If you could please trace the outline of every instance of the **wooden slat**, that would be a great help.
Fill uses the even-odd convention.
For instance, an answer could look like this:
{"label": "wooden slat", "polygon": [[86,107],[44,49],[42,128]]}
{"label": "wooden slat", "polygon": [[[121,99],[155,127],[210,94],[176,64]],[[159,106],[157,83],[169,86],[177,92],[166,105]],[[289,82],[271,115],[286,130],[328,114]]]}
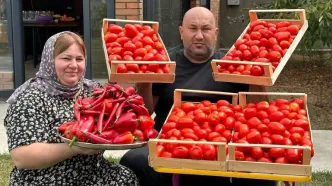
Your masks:
{"label": "wooden slat", "polygon": [[240,147],[254,147],[271,148],[276,148],[293,149],[297,149],[306,150],[304,149],[310,150],[310,147],[306,146],[302,146],[288,145],[284,145],[268,144],[251,144],[235,143],[229,143],[228,145],[229,147],[233,146]]}
{"label": "wooden slat", "polygon": [[236,83],[251,84],[257,85],[272,86],[273,84],[271,78],[262,76],[258,76],[242,75],[235,74],[217,73],[213,73],[213,77],[215,81],[230,82]]}
{"label": "wooden slat", "polygon": [[103,18],[103,21],[112,22],[121,22],[130,23],[134,23],[149,24],[159,24],[158,22],[152,21],[147,21],[133,20],[117,19],[109,19],[105,18],[104,20]]}
{"label": "wooden slat", "polygon": [[149,156],[149,163],[151,167],[156,168],[160,168],[164,167],[171,168],[190,169],[203,170],[213,170],[222,171],[226,170],[226,164],[225,162],[217,161],[199,160],[183,159],[167,158],[153,157]]}
{"label": "wooden slat", "polygon": [[[115,82],[121,82],[132,83],[139,82],[143,83],[144,82],[155,83],[162,82],[167,83],[165,82],[170,83],[174,82],[175,78],[175,74],[168,73],[166,74],[162,74],[144,73],[118,73],[114,72],[116,73],[111,73],[110,77],[110,81]],[[111,71],[116,70],[115,68],[112,68]]]}
{"label": "wooden slat", "polygon": [[215,63],[219,63],[234,64],[245,64],[243,65],[247,64],[254,65],[269,66],[272,66],[271,63],[261,62],[244,61],[240,61],[226,60],[218,60],[214,59],[210,62]]}
{"label": "wooden slat", "polygon": [[282,164],[273,163],[257,162],[253,162],[239,161],[229,160],[227,163],[227,167],[228,171],[246,172],[263,173],[273,174],[288,175],[300,175],[311,176],[312,172],[310,171],[312,170],[310,165],[302,165]]}

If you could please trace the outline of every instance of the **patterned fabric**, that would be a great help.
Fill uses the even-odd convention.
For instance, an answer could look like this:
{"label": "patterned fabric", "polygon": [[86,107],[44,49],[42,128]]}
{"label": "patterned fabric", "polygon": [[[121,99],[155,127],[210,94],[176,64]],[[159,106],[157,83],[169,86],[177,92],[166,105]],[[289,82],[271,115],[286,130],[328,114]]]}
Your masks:
{"label": "patterned fabric", "polygon": [[68,31],[64,31],[66,32],[61,32],[56,34],[49,38],[45,44],[43,51],[39,70],[36,74],[36,78],[31,78],[18,88],[15,91],[7,101],[7,103],[11,104],[15,102],[18,96],[25,90],[30,87],[34,87],[51,95],[61,95],[65,97],[72,97],[85,85],[91,89],[96,87],[96,84],[92,81],[84,78],[85,70],[81,79],[77,85],[71,86],[67,86],[63,85],[58,81],[55,68],[54,56],[53,52],[56,41],[59,36],[64,33],[71,33]]}
{"label": "patterned fabric", "polygon": [[[73,118],[73,112],[74,98],[67,98],[59,95],[55,96],[49,94],[35,87],[30,87],[17,97],[17,101],[9,106],[4,122],[7,132],[9,150],[22,146],[31,144],[36,142],[53,143],[63,143],[61,139],[57,134],[55,127],[59,126],[60,124]],[[10,186],[101,186],[137,186],[139,183],[134,173],[127,168],[119,164],[111,163],[104,159],[102,154],[96,155],[79,155],[61,162],[51,167],[37,170],[19,169],[14,168],[11,173],[10,180]],[[84,86],[82,91],[80,92],[80,96],[85,97],[90,92],[87,86]]]}

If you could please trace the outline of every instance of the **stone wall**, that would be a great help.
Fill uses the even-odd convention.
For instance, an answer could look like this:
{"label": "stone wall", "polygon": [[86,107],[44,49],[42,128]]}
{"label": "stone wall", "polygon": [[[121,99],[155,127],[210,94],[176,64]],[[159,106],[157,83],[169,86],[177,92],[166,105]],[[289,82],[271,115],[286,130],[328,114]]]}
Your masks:
{"label": "stone wall", "polygon": [[0,91],[2,90],[6,90],[13,89],[14,87],[13,77],[13,73],[11,72],[0,72]]}

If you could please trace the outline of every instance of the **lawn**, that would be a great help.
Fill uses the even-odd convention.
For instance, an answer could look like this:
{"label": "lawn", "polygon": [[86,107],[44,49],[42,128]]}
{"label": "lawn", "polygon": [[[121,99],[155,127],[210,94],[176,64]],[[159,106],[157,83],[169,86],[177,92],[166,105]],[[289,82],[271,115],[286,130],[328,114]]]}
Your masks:
{"label": "lawn", "polygon": [[[332,181],[332,172],[315,172],[312,177],[312,181],[309,183],[302,183],[298,185],[300,186],[327,186],[331,185]],[[10,172],[12,168],[9,155],[0,155],[0,186],[7,186],[8,184]],[[109,161],[118,162],[119,160],[115,158],[109,158]],[[280,184],[278,185],[283,186],[283,184]]]}

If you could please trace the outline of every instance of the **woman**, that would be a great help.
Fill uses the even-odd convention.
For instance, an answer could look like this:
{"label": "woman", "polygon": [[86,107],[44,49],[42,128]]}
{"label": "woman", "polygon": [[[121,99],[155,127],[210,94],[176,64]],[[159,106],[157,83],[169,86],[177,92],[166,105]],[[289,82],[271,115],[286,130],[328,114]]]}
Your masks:
{"label": "woman", "polygon": [[120,165],[111,163],[104,159],[101,151],[74,146],[70,147],[59,138],[54,128],[67,121],[73,119],[73,105],[77,96],[86,96],[94,87],[101,87],[98,83],[85,79],[84,77],[86,66],[85,56],[86,54],[84,42],[79,36],[71,32],[61,32],[49,38],[44,47],[39,71],[36,74],[36,78],[29,80],[15,91],[13,95],[7,101],[10,105],[7,111],[4,123],[7,130],[9,149],[14,166],[13,170],[10,177],[10,185],[81,185],[124,185],[128,186],[139,185],[136,177],[131,170]]}

